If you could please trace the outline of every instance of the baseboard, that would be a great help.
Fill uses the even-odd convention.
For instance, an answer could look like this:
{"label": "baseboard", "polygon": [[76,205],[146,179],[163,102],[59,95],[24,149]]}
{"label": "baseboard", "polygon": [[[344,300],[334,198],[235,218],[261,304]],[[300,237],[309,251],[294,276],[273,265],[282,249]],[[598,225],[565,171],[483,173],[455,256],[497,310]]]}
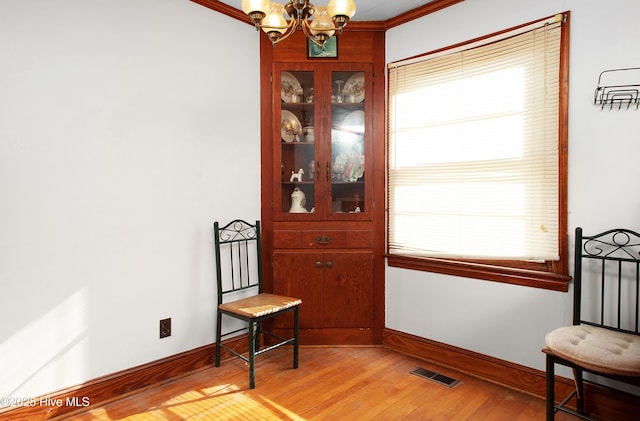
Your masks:
{"label": "baseboard", "polygon": [[[546,388],[546,377],[545,372],[489,356],[387,328],[383,332],[383,346],[391,350],[451,369],[537,397],[544,400]],[[591,414],[600,418],[620,421],[635,419],[634,414],[640,413],[640,397],[589,384],[585,384],[585,393],[587,406],[586,410]],[[573,387],[573,381],[556,375],[556,402],[560,401],[568,395]]]}
{"label": "baseboard", "polygon": [[[31,404],[19,407],[7,408],[0,410],[0,419],[9,419],[13,421],[22,421],[45,420],[69,414],[92,406],[101,405],[124,396],[130,395],[172,379],[213,365],[215,356],[215,344],[210,344],[188,351],[98,378],[89,381],[80,385],[61,390],[39,397],[32,398]],[[224,342],[233,349],[241,350],[242,346],[246,349],[246,336],[245,340],[233,338]],[[229,357],[223,354],[223,358]]]}

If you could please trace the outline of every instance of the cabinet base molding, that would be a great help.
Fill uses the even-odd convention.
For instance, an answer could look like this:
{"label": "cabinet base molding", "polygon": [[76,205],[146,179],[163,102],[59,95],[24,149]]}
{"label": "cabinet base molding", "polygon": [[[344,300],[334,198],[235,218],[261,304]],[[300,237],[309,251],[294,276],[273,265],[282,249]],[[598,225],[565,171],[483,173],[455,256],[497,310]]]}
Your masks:
{"label": "cabinet base molding", "polygon": [[[335,328],[307,329],[299,328],[299,337],[300,345],[325,345],[329,346],[334,345],[374,345],[373,329],[367,328]],[[290,337],[294,334],[292,329],[270,328],[271,332],[282,337]]]}
{"label": "cabinet base molding", "polygon": [[[395,330],[385,328],[383,332],[383,347],[428,362],[455,370],[544,400],[546,387],[545,372],[489,356]],[[600,386],[585,383],[585,410],[593,416],[607,420],[622,420],[631,419],[630,414],[640,414],[640,397],[633,395],[611,390]],[[573,380],[557,376],[555,388],[557,402],[565,398],[573,388]]]}

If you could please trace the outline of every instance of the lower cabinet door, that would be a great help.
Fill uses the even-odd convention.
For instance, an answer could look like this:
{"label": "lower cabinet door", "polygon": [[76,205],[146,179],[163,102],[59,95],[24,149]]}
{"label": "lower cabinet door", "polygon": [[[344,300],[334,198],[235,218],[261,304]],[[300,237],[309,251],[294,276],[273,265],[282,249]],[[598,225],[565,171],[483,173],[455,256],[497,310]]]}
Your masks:
{"label": "lower cabinet door", "polygon": [[355,328],[366,328],[373,327],[374,316],[373,307],[373,254],[369,252],[348,252],[324,253],[324,327]]}
{"label": "lower cabinet door", "polygon": [[[314,252],[299,252],[275,252],[273,258],[273,293],[302,299],[299,315],[299,327],[304,329],[323,328],[323,274],[322,253]],[[279,317],[274,320],[274,328],[293,328],[292,315],[288,315],[284,317]]]}
{"label": "lower cabinet door", "polygon": [[[369,328],[373,326],[373,254],[369,252],[353,252],[349,251],[333,252],[301,252],[277,251],[273,257],[273,293],[282,295],[300,298],[303,302],[300,308],[300,328],[305,329],[340,328]],[[292,328],[292,317],[281,317],[274,321],[274,328]]]}

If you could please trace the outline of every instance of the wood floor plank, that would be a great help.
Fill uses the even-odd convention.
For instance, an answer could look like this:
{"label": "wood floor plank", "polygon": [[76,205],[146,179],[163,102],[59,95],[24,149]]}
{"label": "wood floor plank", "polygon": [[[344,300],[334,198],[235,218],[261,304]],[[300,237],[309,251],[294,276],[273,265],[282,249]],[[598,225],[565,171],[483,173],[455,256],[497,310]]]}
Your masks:
{"label": "wood floor plank", "polygon": [[354,376],[350,378],[345,377],[337,393],[331,393],[324,397],[321,408],[314,415],[313,419],[324,419],[337,418],[346,413],[360,413],[380,403],[380,398],[385,396],[389,388],[391,374],[394,370],[394,362],[392,358],[382,358],[367,362],[364,366],[359,366]]}
{"label": "wood floor plank", "polygon": [[[441,367],[436,366],[380,347],[300,347],[300,369],[294,370],[291,365],[292,349],[284,348],[260,356],[257,364],[256,389],[248,389],[248,367],[239,359],[225,360],[220,368],[211,367],[177,378],[136,394],[59,419],[85,421],[120,420],[190,420],[320,420],[357,419],[381,421],[390,420],[428,420],[432,421],[477,420],[490,421],[544,419],[544,401]],[[460,384],[451,388],[409,373],[417,367],[423,367],[460,380]],[[564,420],[563,414],[556,419]]]}

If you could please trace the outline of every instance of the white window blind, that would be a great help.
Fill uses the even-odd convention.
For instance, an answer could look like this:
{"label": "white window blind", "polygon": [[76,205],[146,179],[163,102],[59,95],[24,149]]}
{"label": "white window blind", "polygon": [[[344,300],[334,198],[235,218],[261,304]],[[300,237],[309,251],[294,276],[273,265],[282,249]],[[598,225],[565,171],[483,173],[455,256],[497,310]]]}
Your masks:
{"label": "white window blind", "polygon": [[502,34],[500,39],[489,38],[484,45],[389,65],[388,160],[389,254],[457,258],[523,260],[542,261],[559,259],[558,237],[559,223],[559,115],[560,29],[562,19],[556,18],[513,33]]}

